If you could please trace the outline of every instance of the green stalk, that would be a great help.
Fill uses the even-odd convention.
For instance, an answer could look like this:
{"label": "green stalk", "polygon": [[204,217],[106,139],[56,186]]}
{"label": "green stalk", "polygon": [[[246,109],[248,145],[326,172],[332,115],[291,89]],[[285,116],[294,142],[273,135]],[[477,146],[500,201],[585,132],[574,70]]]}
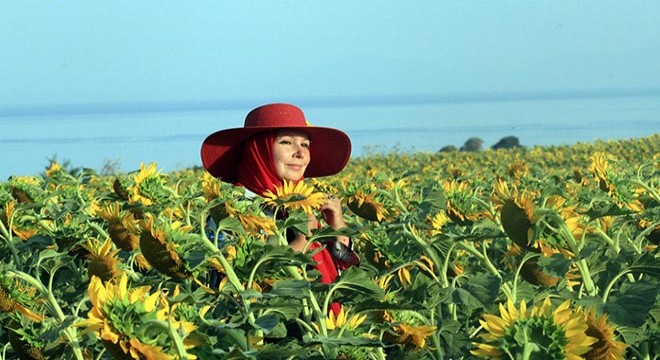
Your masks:
{"label": "green stalk", "polygon": [[638,186],[643,188],[644,189],[653,197],[656,202],[660,203],[660,194],[654,189],[645,183],[639,180],[630,180],[630,184],[631,183]]}
{"label": "green stalk", "polygon": [[588,266],[585,259],[579,259],[576,263],[581,274],[583,283],[588,295],[592,296],[596,296],[596,289],[592,279],[590,273]]}
{"label": "green stalk", "polygon": [[495,266],[491,262],[486,254],[486,245],[482,246],[483,254],[478,251],[475,247],[468,243],[464,241],[458,241],[456,243],[458,247],[468,252],[473,255],[481,262],[486,266],[491,273],[500,279],[503,278]]}
{"label": "green stalk", "polygon": [[595,227],[595,230],[615,252],[617,254],[619,254],[620,250],[620,245],[619,247],[618,241],[615,241],[601,229],[599,227]]}
{"label": "green stalk", "polygon": [[[48,289],[37,279],[26,273],[15,270],[10,270],[13,274],[36,288],[43,294],[46,296],[51,309],[53,310],[60,323],[64,323],[66,321],[66,317],[56,300],[52,292],[52,284],[54,276],[54,270],[50,276]],[[78,338],[76,328],[70,325],[62,331],[68,339],[76,359],[79,360],[83,360],[82,352],[78,343]]]}
{"label": "green stalk", "polygon": [[[13,237],[10,230],[9,232],[2,221],[0,221],[0,232],[2,233],[2,237],[6,240],[8,246],[11,252],[15,262],[17,266],[21,264],[20,257],[19,257],[17,249],[14,247],[13,242]],[[10,227],[12,222],[13,216],[12,219],[9,219]]]}
{"label": "green stalk", "polygon": [[170,305],[170,309],[168,319],[168,331],[175,345],[180,360],[186,360],[188,359],[186,350],[181,337],[176,329],[174,328],[172,320],[172,308]]}

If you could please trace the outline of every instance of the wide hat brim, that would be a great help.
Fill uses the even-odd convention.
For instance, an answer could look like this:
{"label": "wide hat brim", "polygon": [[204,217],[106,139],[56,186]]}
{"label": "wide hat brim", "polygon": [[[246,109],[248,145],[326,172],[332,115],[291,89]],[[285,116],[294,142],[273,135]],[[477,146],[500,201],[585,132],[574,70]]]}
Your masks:
{"label": "wide hat brim", "polygon": [[223,181],[231,183],[235,183],[237,179],[236,169],[241,157],[242,143],[250,137],[259,133],[274,130],[295,130],[303,132],[309,136],[311,141],[310,152],[310,162],[307,167],[304,176],[308,178],[334,175],[341,171],[349,161],[351,150],[351,143],[348,135],[339,130],[325,127],[309,126],[295,127],[265,126],[253,127],[255,126],[221,130],[211,134],[204,141],[201,148],[202,164],[209,173]]}

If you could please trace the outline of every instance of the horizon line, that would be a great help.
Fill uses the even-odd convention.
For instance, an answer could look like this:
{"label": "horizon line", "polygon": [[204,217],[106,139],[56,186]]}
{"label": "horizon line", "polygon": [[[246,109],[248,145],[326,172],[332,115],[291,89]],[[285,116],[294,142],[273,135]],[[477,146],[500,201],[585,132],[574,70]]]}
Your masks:
{"label": "horizon line", "polygon": [[[320,108],[389,106],[435,105],[467,103],[506,102],[528,101],[582,100],[610,98],[651,97],[660,95],[660,88],[603,89],[547,90],[531,91],[489,92],[478,92],[443,94],[424,94],[363,96],[329,96],[302,98],[291,97],[280,101],[294,103],[306,108],[313,107]],[[121,102],[108,102],[21,105],[13,106],[0,106],[0,118],[40,116],[63,116],[117,114],[164,113],[208,111],[224,111],[250,109],[259,104],[277,102],[277,100],[263,98],[256,100],[244,100],[174,101]]]}

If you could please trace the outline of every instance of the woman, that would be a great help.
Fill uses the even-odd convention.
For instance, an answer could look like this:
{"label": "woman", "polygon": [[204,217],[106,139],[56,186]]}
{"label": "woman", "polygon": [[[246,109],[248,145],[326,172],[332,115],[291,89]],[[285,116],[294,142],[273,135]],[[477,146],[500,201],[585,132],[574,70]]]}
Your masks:
{"label": "woman", "polygon": [[[222,130],[209,135],[202,144],[201,153],[203,166],[212,175],[223,181],[244,187],[255,194],[263,195],[268,191],[275,192],[275,188],[283,186],[283,180],[298,182],[307,177],[317,177],[333,175],[341,171],[349,160],[351,148],[350,140],[344,132],[336,129],[312,126],[307,122],[301,109],[291,104],[276,103],[264,105],[253,109],[247,116],[243,127]],[[321,282],[332,283],[338,275],[338,271],[359,264],[359,258],[352,249],[351,240],[345,236],[338,236],[333,243],[313,256],[322,275]],[[340,229],[346,226],[343,216],[340,200],[331,194],[326,194],[326,199],[320,210],[324,222],[334,229]],[[290,246],[297,251],[302,251],[307,243],[306,234],[299,233],[288,236]],[[322,227],[315,215],[309,215],[309,229]],[[317,249],[320,244],[310,244],[309,249]]]}

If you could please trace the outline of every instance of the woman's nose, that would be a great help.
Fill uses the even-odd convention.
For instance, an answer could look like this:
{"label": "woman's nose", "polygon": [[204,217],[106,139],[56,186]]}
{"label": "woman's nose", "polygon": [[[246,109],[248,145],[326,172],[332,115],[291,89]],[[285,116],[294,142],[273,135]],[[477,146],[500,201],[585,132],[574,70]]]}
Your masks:
{"label": "woman's nose", "polygon": [[302,145],[299,144],[295,146],[295,149],[294,156],[298,158],[303,158],[305,153],[304,148]]}

